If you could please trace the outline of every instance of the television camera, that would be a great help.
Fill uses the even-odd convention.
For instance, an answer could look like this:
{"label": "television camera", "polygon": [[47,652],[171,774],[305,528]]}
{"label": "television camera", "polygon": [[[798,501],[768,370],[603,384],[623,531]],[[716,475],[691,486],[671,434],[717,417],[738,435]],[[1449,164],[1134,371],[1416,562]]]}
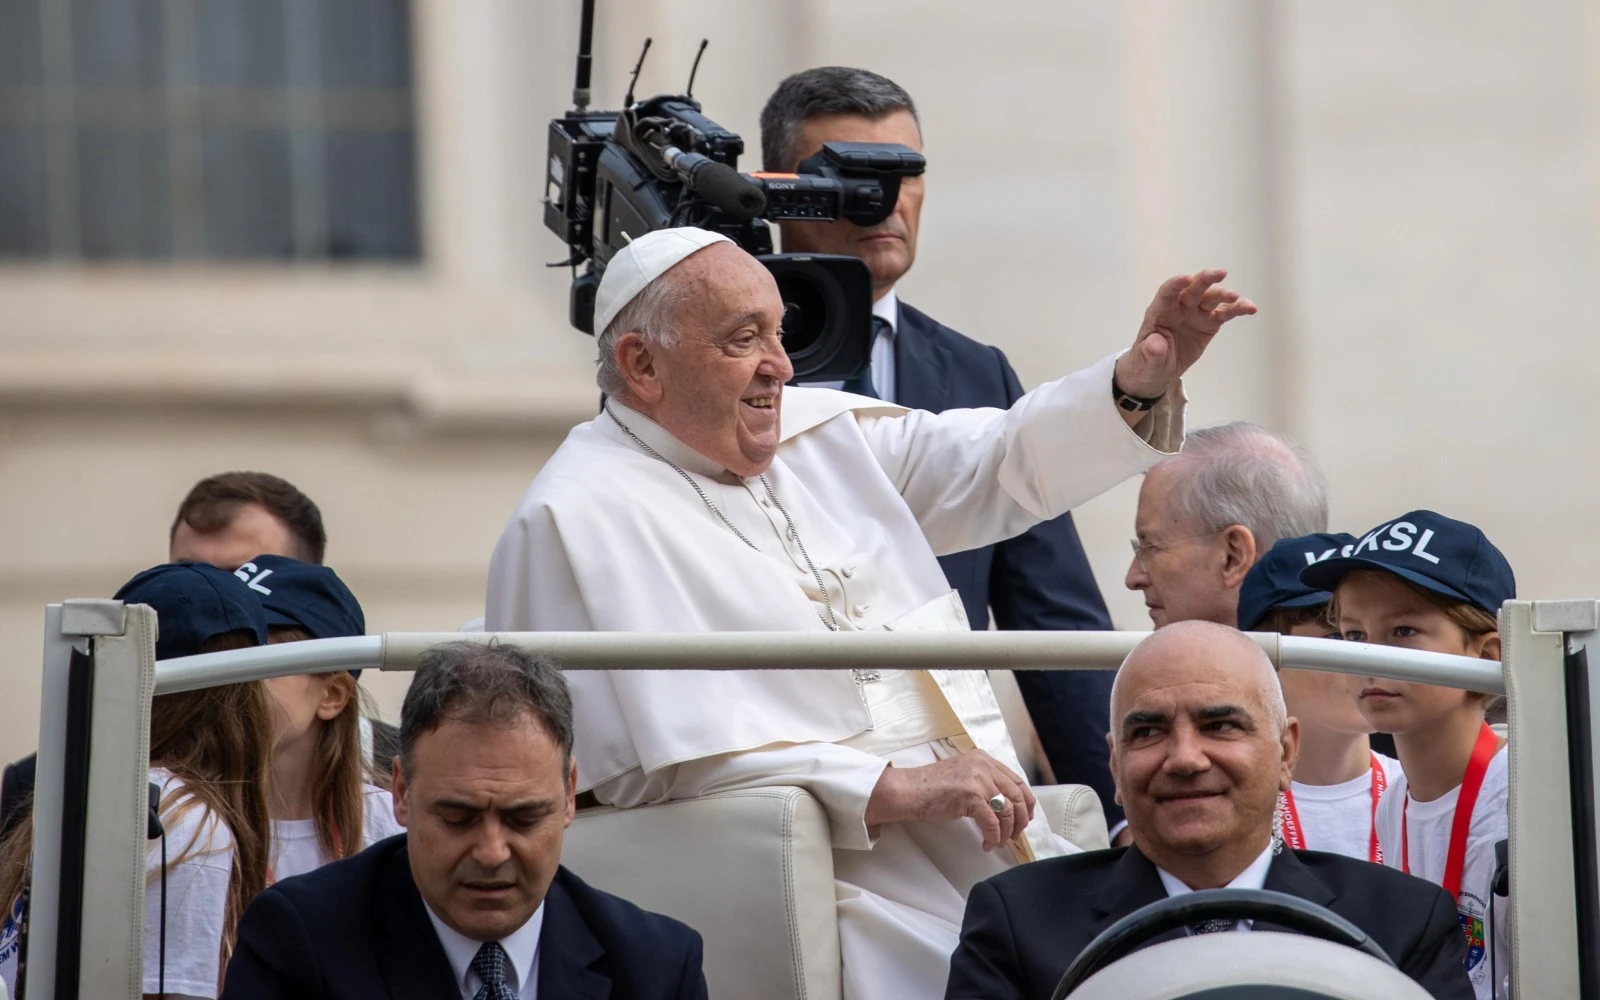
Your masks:
{"label": "television camera", "polygon": [[578,330],[593,334],[594,298],[607,263],[632,239],[659,228],[691,225],[722,233],[763,263],[775,277],[784,306],[784,342],[799,381],[843,380],[860,373],[870,361],[872,286],[866,263],[847,255],[775,254],[768,222],[793,220],[823,223],[845,218],[863,227],[880,223],[894,211],[902,178],[921,175],[926,165],[922,154],[899,144],[830,142],[790,174],[738,172],[737,161],[744,151],[744,139],[706,117],[692,94],[694,77],[707,43],[702,41],[684,93],[634,101],[634,89],[651,41],[646,40],[620,112],[589,110],[594,0],[583,0],[572,112],[550,121],[544,224],[569,245],[569,258],[554,265],[573,268],[569,321]]}

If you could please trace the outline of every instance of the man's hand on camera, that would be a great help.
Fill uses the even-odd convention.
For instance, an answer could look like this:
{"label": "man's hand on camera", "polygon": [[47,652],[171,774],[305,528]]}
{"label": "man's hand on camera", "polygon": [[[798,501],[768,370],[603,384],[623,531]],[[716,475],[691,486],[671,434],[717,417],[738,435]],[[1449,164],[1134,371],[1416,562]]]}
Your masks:
{"label": "man's hand on camera", "polygon": [[[896,821],[948,822],[970,816],[979,826],[985,850],[992,850],[1019,835],[1033,816],[1036,799],[1024,780],[982,750],[971,750],[930,765],[904,768],[886,767],[868,803],[865,819],[869,828]],[[998,793],[1006,799],[1005,807],[997,813],[988,801]]]}
{"label": "man's hand on camera", "polygon": [[1118,359],[1115,370],[1115,388],[1130,396],[1152,400],[1165,395],[1202,354],[1222,325],[1235,317],[1256,314],[1257,306],[1237,292],[1218,284],[1228,273],[1222,269],[1208,269],[1193,275],[1181,275],[1164,282],[1147,310],[1132,349]]}

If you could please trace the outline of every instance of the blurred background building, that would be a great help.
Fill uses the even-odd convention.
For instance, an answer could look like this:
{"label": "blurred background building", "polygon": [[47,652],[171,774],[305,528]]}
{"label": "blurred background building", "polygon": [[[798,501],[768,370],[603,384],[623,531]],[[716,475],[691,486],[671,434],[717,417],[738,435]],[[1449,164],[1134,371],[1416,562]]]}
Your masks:
{"label": "blurred background building", "polygon": [[[1258,1],[976,4],[942,0],[806,0],[784,4],[599,0],[595,104],[617,106],[642,38],[655,37],[639,94],[681,90],[698,40],[712,39],[695,88],[709,115],[758,146],[757,111],[782,75],[815,64],[861,65],[890,75],[919,101],[930,167],[919,258],[901,294],[953,326],[1003,347],[1031,385],[1126,346],[1155,285],[1170,274],[1220,263],[1262,312],[1229,328],[1190,383],[1194,423],[1249,418],[1304,439],[1331,478],[1336,527],[1357,531],[1390,514],[1425,505],[1481,524],[1512,558],[1525,597],[1600,596],[1591,464],[1600,452],[1600,321],[1600,7],[1587,1],[1335,3]],[[135,571],[163,560],[170,517],[194,480],[225,469],[263,469],[291,479],[321,504],[330,533],[329,560],[362,599],[372,629],[449,629],[480,613],[488,553],[526,484],[569,427],[594,412],[592,340],[567,328],[563,246],[541,226],[546,121],[569,103],[579,0],[0,0],[0,758],[35,745],[42,606],[69,596],[106,596]],[[1141,600],[1122,588],[1137,482],[1084,507],[1078,525],[1120,627],[1147,628]],[[368,679],[392,715],[405,678]]]}

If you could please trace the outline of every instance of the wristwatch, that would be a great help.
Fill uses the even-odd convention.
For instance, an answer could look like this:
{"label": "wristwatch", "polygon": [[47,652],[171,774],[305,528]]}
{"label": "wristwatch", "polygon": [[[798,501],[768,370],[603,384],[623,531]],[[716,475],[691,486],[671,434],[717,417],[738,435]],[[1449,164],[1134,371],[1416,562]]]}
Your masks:
{"label": "wristwatch", "polygon": [[1134,396],[1123,391],[1116,384],[1115,376],[1114,374],[1111,387],[1114,401],[1119,408],[1129,412],[1137,412],[1148,411],[1154,408],[1164,396],[1164,393],[1155,397],[1142,397]]}

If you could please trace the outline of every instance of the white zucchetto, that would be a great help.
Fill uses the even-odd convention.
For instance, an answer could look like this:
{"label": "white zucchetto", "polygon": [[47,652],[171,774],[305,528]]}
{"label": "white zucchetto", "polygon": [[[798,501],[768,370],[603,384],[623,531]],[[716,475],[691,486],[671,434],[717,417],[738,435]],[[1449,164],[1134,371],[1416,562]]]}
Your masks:
{"label": "white zucchetto", "polygon": [[727,237],[707,230],[690,227],[681,227],[652,231],[634,240],[613,256],[605,271],[596,295],[594,318],[594,332],[597,336],[604,332],[619,312],[650,284],[675,265],[696,252],[718,242],[734,242]]}

